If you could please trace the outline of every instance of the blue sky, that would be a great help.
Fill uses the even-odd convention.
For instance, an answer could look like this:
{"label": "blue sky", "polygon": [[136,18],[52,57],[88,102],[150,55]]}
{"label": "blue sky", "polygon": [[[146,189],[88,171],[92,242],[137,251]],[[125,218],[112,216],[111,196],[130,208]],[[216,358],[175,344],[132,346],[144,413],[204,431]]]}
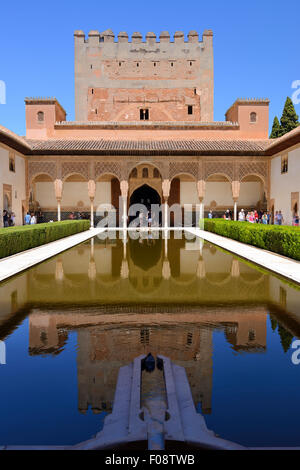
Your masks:
{"label": "blue sky", "polygon": [[[117,34],[121,31],[133,32],[140,31],[144,36],[149,30],[158,34],[166,29],[172,34],[177,30],[187,31],[197,29],[201,34],[205,28],[214,30],[215,84],[215,120],[224,120],[224,114],[237,97],[270,97],[270,124],[277,113],[280,117],[285,99],[293,93],[291,85],[294,80],[300,80],[299,47],[299,35],[300,1],[296,0],[282,2],[277,0],[227,1],[178,0],[124,1],[103,2],[94,0],[84,1],[58,1],[44,2],[40,1],[2,2],[0,9],[1,19],[0,37],[1,41],[0,80],[6,81],[6,105],[0,105],[0,124],[22,135],[25,133],[25,121],[24,100],[25,96],[55,96],[67,111],[69,119],[74,119],[74,64],[73,33],[75,29],[82,29],[87,33],[92,29],[104,30],[110,28]],[[295,110],[300,115],[300,103]]]}

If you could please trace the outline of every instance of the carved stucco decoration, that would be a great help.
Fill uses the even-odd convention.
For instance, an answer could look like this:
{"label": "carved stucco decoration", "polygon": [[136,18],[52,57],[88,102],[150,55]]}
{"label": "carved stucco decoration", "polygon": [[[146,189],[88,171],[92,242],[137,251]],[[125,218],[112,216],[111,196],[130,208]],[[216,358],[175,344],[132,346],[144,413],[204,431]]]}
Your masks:
{"label": "carved stucco decoration", "polygon": [[28,167],[28,176],[29,182],[32,182],[33,178],[41,174],[46,174],[51,177],[54,181],[56,177],[56,163],[54,162],[44,161],[41,161],[37,162],[29,162]]}
{"label": "carved stucco decoration", "polygon": [[79,174],[88,180],[89,176],[89,167],[88,162],[63,162],[62,165],[62,178],[63,180],[70,175],[75,174]]}
{"label": "carved stucco decoration", "polygon": [[196,179],[197,180],[198,179],[199,169],[199,164],[196,162],[190,162],[186,161],[188,162],[170,162],[169,167],[169,178],[172,179],[176,176],[182,174],[186,174],[190,175]]}
{"label": "carved stucco decoration", "polygon": [[96,162],[95,167],[95,178],[98,179],[103,175],[106,174],[111,174],[115,176],[120,180],[123,177],[122,164],[117,162]]}
{"label": "carved stucco decoration", "polygon": [[225,162],[216,161],[212,162],[205,162],[204,173],[204,177],[206,181],[210,176],[219,174],[228,177],[229,180],[232,181],[234,177],[234,166],[233,162]]}
{"label": "carved stucco decoration", "polygon": [[143,166],[143,164],[147,165],[151,165],[153,167],[158,169],[163,179],[168,177],[168,163],[161,161],[153,160],[153,157],[146,157],[139,161],[138,160],[130,162],[127,163],[127,168],[125,178],[129,179],[130,176],[133,169],[140,166]]}
{"label": "carved stucco decoration", "polygon": [[239,179],[240,181],[247,176],[252,175],[256,175],[261,177],[265,183],[267,182],[268,172],[268,162],[246,162],[240,163],[239,168]]}

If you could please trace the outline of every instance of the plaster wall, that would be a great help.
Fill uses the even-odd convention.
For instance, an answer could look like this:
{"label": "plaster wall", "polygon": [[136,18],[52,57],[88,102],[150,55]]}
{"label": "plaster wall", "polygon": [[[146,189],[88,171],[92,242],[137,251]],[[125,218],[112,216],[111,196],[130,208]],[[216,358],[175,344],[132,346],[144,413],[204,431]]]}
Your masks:
{"label": "plaster wall", "polygon": [[[284,218],[284,224],[288,225],[292,224],[293,211],[292,210],[292,193],[298,193],[300,196],[300,145],[288,152],[278,155],[271,160],[271,200],[274,200],[274,211],[278,211],[281,210]],[[281,172],[281,159],[283,155],[288,155],[288,172],[283,174]],[[298,205],[298,212],[299,210],[299,203]]]}
{"label": "plaster wall", "polygon": [[1,227],[3,224],[3,220],[2,216],[3,210],[3,185],[11,186],[11,211],[15,213],[16,217],[16,225],[23,225],[22,210],[22,201],[26,201],[25,176],[25,161],[22,156],[12,151],[12,154],[15,155],[15,172],[10,171],[9,166],[9,158],[10,148],[0,145],[0,191],[1,189],[0,199]]}

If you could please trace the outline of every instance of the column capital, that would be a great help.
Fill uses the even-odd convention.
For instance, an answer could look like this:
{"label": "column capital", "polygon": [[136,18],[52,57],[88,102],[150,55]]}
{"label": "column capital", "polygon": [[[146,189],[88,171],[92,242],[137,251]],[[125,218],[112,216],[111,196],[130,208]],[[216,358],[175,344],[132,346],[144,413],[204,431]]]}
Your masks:
{"label": "column capital", "polygon": [[128,181],[124,180],[120,183],[121,194],[123,198],[127,198],[128,197],[128,193],[129,187]]}
{"label": "column capital", "polygon": [[59,201],[63,198],[62,197],[63,183],[61,179],[56,179],[54,182],[55,194],[55,196],[58,202]]}
{"label": "column capital", "polygon": [[171,182],[169,179],[164,179],[162,183],[162,190],[164,199],[167,200],[169,197],[170,196]]}
{"label": "column capital", "polygon": [[88,183],[88,191],[89,197],[91,201],[94,200],[96,191],[96,184],[94,180],[89,180]]}
{"label": "column capital", "polygon": [[199,200],[202,202],[205,196],[206,182],[203,180],[199,180],[197,183],[197,188]]}
{"label": "column capital", "polygon": [[236,203],[238,199],[239,198],[240,190],[241,183],[238,181],[232,181],[232,193],[233,199]]}

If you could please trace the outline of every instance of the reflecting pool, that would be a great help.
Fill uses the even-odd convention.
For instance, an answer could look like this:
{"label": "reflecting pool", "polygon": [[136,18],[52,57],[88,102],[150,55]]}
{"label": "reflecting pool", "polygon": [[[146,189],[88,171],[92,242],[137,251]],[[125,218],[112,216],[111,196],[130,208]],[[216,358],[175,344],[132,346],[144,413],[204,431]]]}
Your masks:
{"label": "reflecting pool", "polygon": [[[187,237],[177,238],[177,233],[155,239],[147,233],[137,240],[116,236],[110,239],[93,239],[0,284],[0,339],[6,347],[5,364],[0,365],[0,444],[28,445],[33,444],[57,445],[73,444],[90,438],[102,428],[105,416],[111,412],[119,369],[141,354],[165,355],[186,370],[197,410],[204,414],[208,427],[224,438],[252,446],[300,446],[300,408],[299,403],[300,365],[296,365],[295,339],[300,338],[300,288],[196,238]],[[143,399],[147,402],[147,389]]]}

